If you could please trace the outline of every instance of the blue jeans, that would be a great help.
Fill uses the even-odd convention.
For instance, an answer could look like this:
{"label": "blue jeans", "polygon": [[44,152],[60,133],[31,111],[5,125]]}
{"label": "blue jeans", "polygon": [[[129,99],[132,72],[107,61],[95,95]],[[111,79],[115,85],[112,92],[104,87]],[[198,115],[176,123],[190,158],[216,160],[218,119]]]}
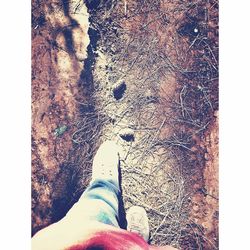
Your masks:
{"label": "blue jeans", "polygon": [[94,221],[98,221],[99,222],[117,227],[119,227],[119,217],[118,213],[119,203],[119,199],[121,194],[119,186],[115,183],[108,181],[99,179],[101,180],[94,180],[84,192],[77,203],[71,208],[66,216],[69,217],[72,215],[78,214],[81,218],[77,218],[86,223]]}

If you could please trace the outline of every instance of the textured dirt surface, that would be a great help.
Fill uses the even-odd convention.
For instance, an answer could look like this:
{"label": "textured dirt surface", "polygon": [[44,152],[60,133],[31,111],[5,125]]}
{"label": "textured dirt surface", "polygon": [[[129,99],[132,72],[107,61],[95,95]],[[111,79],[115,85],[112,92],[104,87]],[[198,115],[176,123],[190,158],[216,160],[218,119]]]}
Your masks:
{"label": "textured dirt surface", "polygon": [[93,155],[101,141],[111,138],[124,147],[121,165],[124,208],[134,205],[144,206],[149,216],[151,231],[151,243],[161,245],[170,244],[181,249],[218,249],[218,76],[218,3],[214,1],[177,2],[173,1],[86,1],[86,5],[79,1],[32,1],[32,233],[61,218],[75,202],[88,183],[91,175],[91,163]]}
{"label": "textured dirt surface", "polygon": [[[57,1],[51,1],[48,3],[45,1],[32,1],[32,17],[33,21],[32,26],[32,209],[32,222],[33,232],[51,223],[52,218],[54,215],[53,209],[61,209],[66,210],[59,204],[54,203],[65,195],[66,189],[70,178],[63,178],[62,172],[69,172],[69,166],[73,149],[72,135],[78,110],[77,101],[81,93],[81,80],[80,76],[84,66],[82,61],[87,57],[87,48],[89,41],[87,33],[88,27],[88,14],[85,6],[81,6],[78,10],[78,14],[68,14],[61,2]],[[66,209],[69,205],[65,205]]]}
{"label": "textured dirt surface", "polygon": [[[207,152],[205,154],[206,163],[205,164],[205,168],[203,173],[204,177],[204,182],[201,188],[203,202],[199,202],[200,200],[199,194],[194,196],[192,200],[194,204],[193,209],[193,214],[194,220],[197,220],[205,229],[205,234],[207,238],[216,243],[218,240],[219,206],[218,202],[219,198],[219,192],[218,187],[219,183],[218,174],[219,160],[218,162],[219,157],[218,153],[219,149],[218,126],[218,114],[216,111],[214,122],[210,129],[206,134],[205,142],[204,147]],[[200,204],[204,204],[203,211],[203,216],[198,215],[200,207]]]}
{"label": "textured dirt surface", "polygon": [[[193,187],[194,193],[191,199],[190,208],[191,208],[190,215],[190,227],[197,236],[197,241],[206,249],[216,249],[219,239],[219,231],[218,227],[219,223],[219,192],[218,188],[219,184],[219,178],[218,174],[219,170],[218,153],[219,148],[218,127],[218,114],[219,113],[215,112],[213,122],[206,132],[204,141],[200,142],[199,145],[203,150],[205,159],[205,163],[204,168],[200,169],[193,177],[194,182]],[[199,236],[202,233],[204,237],[199,239]]]}

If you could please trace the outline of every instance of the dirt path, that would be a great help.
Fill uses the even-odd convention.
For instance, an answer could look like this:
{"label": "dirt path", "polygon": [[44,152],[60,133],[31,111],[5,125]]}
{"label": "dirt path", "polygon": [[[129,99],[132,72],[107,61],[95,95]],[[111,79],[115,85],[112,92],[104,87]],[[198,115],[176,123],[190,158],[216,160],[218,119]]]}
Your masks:
{"label": "dirt path", "polygon": [[[40,53],[45,53],[46,49],[41,49],[42,37],[52,42],[45,47],[53,52],[52,45],[56,41],[57,48],[54,52],[59,60],[49,58],[45,60],[50,67],[42,66],[43,72],[53,79],[49,79],[54,85],[46,90],[45,98],[35,96],[41,93],[42,83],[33,79],[33,135],[34,139],[33,160],[33,231],[61,218],[86,186],[91,175],[91,161],[94,153],[100,142],[106,139],[113,139],[124,148],[121,163],[123,198],[125,208],[135,205],[144,206],[149,216],[151,232],[151,242],[160,245],[170,244],[183,249],[218,249],[218,92],[218,37],[217,33],[218,17],[218,7],[215,1],[198,1],[191,3],[177,3],[173,1],[130,1],[87,1],[80,9],[74,1],[73,10],[79,8],[78,16],[72,11],[65,12],[65,6],[58,3],[62,10],[60,18],[54,12],[46,17],[44,30],[33,30],[33,70],[36,77],[44,73],[39,73],[37,58],[41,59]],[[75,36],[71,29],[73,41],[77,44],[75,50],[62,50],[67,33],[61,31],[73,24],[75,19],[78,23]],[[57,104],[59,115],[52,113],[48,120],[49,109]],[[70,63],[66,68],[60,65],[60,59]],[[48,14],[48,4],[44,4],[44,13]],[[47,97],[56,91],[56,95],[51,100]],[[54,29],[57,37],[47,33]],[[42,114],[43,118],[41,123],[37,114]],[[57,212],[64,206],[63,213]],[[88,28],[89,41],[86,34]]]}
{"label": "dirt path", "polygon": [[218,197],[217,130],[216,120],[213,116],[217,106],[217,97],[216,82],[207,87],[207,81],[216,81],[217,69],[210,70],[216,62],[214,53],[216,53],[216,31],[214,27],[216,20],[216,14],[215,3],[205,4],[201,1],[191,4],[178,4],[169,1],[163,4],[158,1],[140,4],[130,0],[113,6],[102,5],[90,11],[92,32],[98,38],[97,57],[94,72],[94,80],[96,88],[95,97],[98,109],[110,118],[110,123],[104,125],[103,137],[114,139],[126,148],[121,165],[122,170],[123,190],[125,207],[138,204],[144,206],[149,214],[151,230],[151,237],[152,243],[164,245],[169,244],[186,249],[218,249]]}

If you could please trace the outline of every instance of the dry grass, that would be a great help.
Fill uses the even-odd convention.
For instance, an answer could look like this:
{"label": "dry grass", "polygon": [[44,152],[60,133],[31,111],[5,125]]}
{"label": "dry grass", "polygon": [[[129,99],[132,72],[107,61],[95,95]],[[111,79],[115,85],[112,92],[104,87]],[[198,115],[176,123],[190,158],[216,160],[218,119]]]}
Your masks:
{"label": "dry grass", "polygon": [[[141,205],[146,209],[149,216],[151,232],[151,242],[160,245],[169,244],[187,249],[204,249],[204,245],[210,247],[205,249],[217,249],[218,242],[214,242],[207,238],[202,227],[192,220],[189,215],[191,198],[193,193],[193,184],[191,178],[198,172],[197,168],[204,163],[204,152],[196,150],[197,140],[200,141],[212,120],[213,112],[218,109],[217,82],[218,76],[216,27],[210,26],[217,23],[217,2],[194,1],[190,3],[154,0],[154,1],[102,1],[97,9],[90,11],[92,35],[92,42],[97,41],[97,48],[93,45],[93,51],[98,54],[93,72],[93,107],[87,103],[81,104],[84,110],[82,119],[77,124],[77,131],[73,134],[72,138],[75,143],[87,144],[91,141],[97,146],[101,140],[114,139],[120,144],[124,146],[126,152],[122,158],[121,162],[123,197],[125,208],[135,205]],[[127,88],[121,100],[116,100],[113,95],[113,89],[121,81],[125,81]],[[126,142],[119,137],[122,130],[128,128],[134,130],[135,142]],[[88,164],[87,176],[91,173],[91,165]],[[169,76],[176,80],[168,83]],[[88,155],[89,163],[93,155]],[[198,34],[193,33],[197,27]]]}

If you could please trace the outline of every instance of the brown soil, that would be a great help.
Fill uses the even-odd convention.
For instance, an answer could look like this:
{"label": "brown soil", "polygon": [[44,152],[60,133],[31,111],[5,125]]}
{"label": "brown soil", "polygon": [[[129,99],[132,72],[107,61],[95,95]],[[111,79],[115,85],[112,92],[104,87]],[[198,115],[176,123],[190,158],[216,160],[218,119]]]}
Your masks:
{"label": "brown soil", "polygon": [[197,191],[192,198],[192,205],[191,216],[193,220],[204,228],[204,233],[206,237],[207,242],[206,243],[207,248],[209,247],[209,243],[211,242],[216,245],[218,241],[218,224],[219,206],[218,202],[219,198],[218,185],[218,168],[219,164],[218,159],[218,113],[216,112],[213,124],[206,133],[205,140],[201,144],[205,151],[206,151],[205,156],[206,161],[205,163],[205,167],[203,171],[203,183],[198,183],[194,187]]}
{"label": "brown soil", "polygon": [[199,141],[200,152],[203,149],[205,160],[204,165],[197,169],[195,174],[192,178],[192,183],[193,195],[191,196],[190,209],[190,227],[192,234],[196,236],[196,241],[205,249],[218,249],[218,240],[219,206],[218,173],[218,166],[219,168],[218,159],[218,114],[219,113],[215,112],[215,116],[212,123],[209,127],[205,133],[205,137],[203,141]]}
{"label": "brown soil", "polygon": [[[84,66],[81,61],[87,57],[87,47],[89,42],[87,33],[88,27],[88,13],[82,6],[78,15],[86,15],[84,24],[76,28],[72,27],[68,28],[68,35],[63,31],[75,21],[77,21],[77,15],[72,17],[65,14],[60,2],[51,0],[49,4],[44,1],[32,1],[32,16],[33,20],[32,27],[32,223],[33,233],[39,229],[51,223],[53,219],[53,209],[59,209],[63,204],[57,204],[58,208],[55,208],[55,201],[60,201],[67,188],[66,187],[71,177],[66,175],[70,170],[71,157],[74,152],[74,147],[72,139],[76,119],[78,115],[77,96],[79,99],[82,92],[80,86],[81,80],[80,76]],[[71,33],[73,40],[69,42],[67,40]],[[69,205],[65,205],[62,213],[69,207]],[[66,173],[62,175],[62,170]]]}
{"label": "brown soil", "polygon": [[[161,245],[170,244],[181,249],[218,249],[218,61],[218,4],[214,1],[201,1],[180,3],[175,1],[123,1],[112,4],[108,1],[101,2],[95,6],[88,0],[86,6],[77,1],[32,1],[32,230],[33,234],[41,228],[62,218],[88,184],[91,173],[91,163],[93,155],[101,141],[107,139],[114,139],[125,148],[121,164],[123,196],[125,209],[133,204],[144,206],[149,216],[151,231],[151,243]],[[121,81],[125,83],[124,93],[115,98],[113,90],[119,88]],[[133,136],[133,140],[127,142],[119,135],[128,130]]]}

